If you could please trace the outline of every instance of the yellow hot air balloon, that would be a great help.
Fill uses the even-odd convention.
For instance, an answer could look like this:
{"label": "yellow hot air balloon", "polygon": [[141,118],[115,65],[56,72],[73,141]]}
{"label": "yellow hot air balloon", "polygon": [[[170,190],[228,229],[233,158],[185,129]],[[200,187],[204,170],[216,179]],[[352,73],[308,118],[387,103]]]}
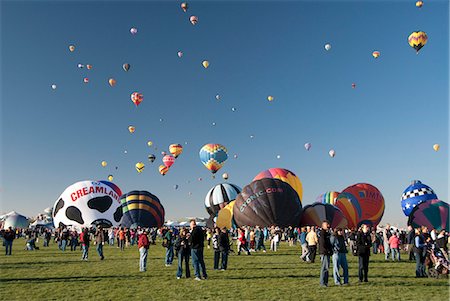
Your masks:
{"label": "yellow hot air balloon", "polygon": [[205,69],[209,67],[209,63],[210,65],[209,61],[205,60],[202,62],[202,64]]}
{"label": "yellow hot air balloon", "polygon": [[101,163],[102,167],[106,167],[107,166],[107,162],[106,161],[102,161]]}
{"label": "yellow hot air balloon", "polygon": [[137,162],[139,163],[136,163],[135,167],[138,173],[140,173],[144,170],[145,166],[145,164],[141,162]]}
{"label": "yellow hot air balloon", "polygon": [[182,153],[183,149],[182,145],[180,144],[171,144],[169,147],[169,152],[174,156],[172,157],[176,158]]}
{"label": "yellow hot air balloon", "polygon": [[218,214],[216,222],[217,227],[221,228],[226,227],[227,229],[231,229],[232,225],[233,212],[233,208],[235,203],[234,199],[218,212]]}
{"label": "yellow hot air balloon", "polygon": [[135,131],[135,127],[133,126],[129,126],[128,129],[130,133],[134,133]]}
{"label": "yellow hot air balloon", "polygon": [[113,175],[108,175],[108,181],[112,182],[113,180]]}
{"label": "yellow hot air balloon", "polygon": [[417,6],[415,7],[421,8],[423,5],[423,1],[417,1],[415,5]]}
{"label": "yellow hot air balloon", "polygon": [[438,144],[434,144],[433,147],[434,151],[436,151],[436,152],[440,149],[440,145]]}
{"label": "yellow hot air balloon", "polygon": [[382,54],[378,51],[374,51],[372,54],[374,58],[377,58]]}
{"label": "yellow hot air balloon", "polygon": [[416,50],[416,53],[418,53],[423,46],[427,43],[428,38],[426,33],[422,31],[416,31],[418,32],[413,32],[409,35],[408,40],[409,45]]}
{"label": "yellow hot air balloon", "polygon": [[274,99],[274,97],[270,95],[267,97],[267,98],[269,102],[272,102]]}
{"label": "yellow hot air balloon", "polygon": [[116,80],[114,78],[110,78],[108,81],[110,86],[112,87],[116,85]]}
{"label": "yellow hot air balloon", "polygon": [[147,144],[150,148],[153,144],[153,142],[152,141],[148,141]]}
{"label": "yellow hot air balloon", "polygon": [[73,45],[69,45],[69,50],[70,52],[74,52],[75,48],[75,46]]}
{"label": "yellow hot air balloon", "polygon": [[160,165],[159,168],[159,170],[160,174],[164,176],[169,170],[169,167],[168,167],[164,165]]}

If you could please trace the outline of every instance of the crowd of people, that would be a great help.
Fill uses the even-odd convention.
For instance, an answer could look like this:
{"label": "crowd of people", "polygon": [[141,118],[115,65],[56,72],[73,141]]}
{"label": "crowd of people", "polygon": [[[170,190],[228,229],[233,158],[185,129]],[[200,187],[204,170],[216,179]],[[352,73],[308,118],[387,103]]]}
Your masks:
{"label": "crowd of people", "polygon": [[320,286],[327,287],[331,269],[335,285],[349,285],[348,253],[358,257],[358,270],[359,282],[368,282],[370,253],[384,253],[384,260],[401,261],[401,252],[406,253],[407,260],[416,261],[416,277],[427,277],[426,267],[431,268],[430,250],[440,250],[447,256],[448,234],[443,230],[438,233],[434,230],[429,231],[426,227],[414,229],[409,226],[407,232],[394,229],[388,224],[379,232],[364,224],[358,229],[351,230],[339,228],[331,229],[328,221],[324,220],[321,227],[310,226],[306,227],[262,227],[218,228],[210,229],[197,226],[195,220],[191,220],[189,228],[166,227],[149,229],[116,227],[108,229],[100,227],[84,228],[79,233],[75,230],[63,227],[52,230],[46,228],[34,229],[5,229],[0,232],[7,255],[11,255],[13,240],[22,237],[26,239],[25,249],[30,251],[40,249],[36,245],[39,239],[43,240],[43,248],[48,247],[51,241],[55,241],[62,252],[69,248],[74,253],[79,245],[82,251],[81,259],[88,261],[91,242],[95,245],[100,260],[104,260],[103,245],[108,244],[122,250],[137,245],[139,252],[139,268],[141,272],[146,272],[149,247],[156,242],[159,237],[166,252],[164,260],[165,266],[171,266],[176,256],[178,260],[176,278],[181,279],[184,271],[185,278],[191,278],[190,260],[194,269],[195,280],[207,279],[207,271],[204,259],[204,248],[213,249],[213,269],[223,271],[227,270],[229,254],[235,252],[233,246],[234,242],[237,256],[243,253],[250,255],[254,252],[267,252],[265,244],[270,244],[270,251],[276,252],[281,241],[285,241],[290,247],[299,246],[300,259],[306,263],[314,263],[318,253],[320,257]]}

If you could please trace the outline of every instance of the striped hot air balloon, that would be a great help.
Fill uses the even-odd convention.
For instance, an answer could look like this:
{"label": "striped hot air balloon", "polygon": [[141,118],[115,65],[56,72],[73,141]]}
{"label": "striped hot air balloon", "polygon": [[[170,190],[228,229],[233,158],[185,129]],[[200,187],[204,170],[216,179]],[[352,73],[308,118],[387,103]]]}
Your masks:
{"label": "striped hot air balloon", "polygon": [[125,227],[160,227],[164,224],[165,216],[165,212],[164,208],[156,196],[147,191],[132,191],[121,196],[120,200],[122,207],[123,215],[121,225]]}
{"label": "striped hot air balloon", "polygon": [[270,169],[260,172],[253,180],[253,181],[265,178],[273,178],[278,179],[290,185],[297,193],[300,199],[300,202],[302,202],[303,194],[303,189],[302,184],[299,178],[291,171],[286,169],[280,168],[270,168]]}
{"label": "striped hot air balloon", "polygon": [[329,191],[331,192],[327,192],[321,195],[316,198],[316,202],[320,203],[327,204],[335,205],[336,200],[339,194],[339,192],[333,191]]}
{"label": "striped hot air balloon", "polygon": [[408,40],[409,45],[416,50],[416,53],[418,53],[423,46],[427,43],[428,38],[426,33],[422,31],[416,31],[418,32],[413,32],[409,35]]}
{"label": "striped hot air balloon", "polygon": [[418,228],[422,226],[426,226],[429,230],[434,229],[437,231],[444,230],[448,233],[450,229],[449,218],[449,204],[445,202],[436,199],[421,203],[414,208],[409,216],[408,221],[408,225],[410,225],[414,228]]}
{"label": "striped hot air balloon", "polygon": [[346,228],[348,223],[344,215],[340,209],[330,204],[326,203],[313,203],[315,204],[305,206],[303,209],[303,213],[301,221],[301,226],[316,226],[321,227],[323,220],[328,220],[332,229],[341,228]]}
{"label": "striped hot air balloon", "polygon": [[169,147],[169,152],[174,156],[172,157],[177,158],[183,151],[183,146],[180,144],[171,144]]}
{"label": "striped hot air balloon", "polygon": [[204,166],[214,174],[223,166],[228,157],[228,153],[226,148],[220,144],[205,144],[200,150],[199,155],[200,159]]}
{"label": "striped hot air balloon", "polygon": [[206,195],[205,200],[205,207],[208,213],[212,216],[216,216],[220,209],[224,208],[227,204],[236,199],[237,195],[241,192],[242,189],[236,185],[228,183],[223,183],[215,186],[210,189]]}

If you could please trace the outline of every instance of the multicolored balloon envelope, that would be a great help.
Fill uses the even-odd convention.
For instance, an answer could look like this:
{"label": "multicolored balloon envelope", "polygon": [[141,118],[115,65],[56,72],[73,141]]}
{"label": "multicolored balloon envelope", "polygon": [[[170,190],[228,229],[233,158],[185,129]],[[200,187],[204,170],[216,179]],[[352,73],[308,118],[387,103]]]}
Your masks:
{"label": "multicolored balloon envelope", "polygon": [[339,194],[339,192],[333,191],[329,191],[331,192],[327,192],[321,195],[316,198],[316,202],[319,203],[335,205],[336,200]]}
{"label": "multicolored balloon envelope", "polygon": [[438,198],[433,189],[418,180],[414,180],[404,191],[401,198],[401,206],[404,213],[407,218],[415,207],[422,202]]}
{"label": "multicolored balloon envelope", "polygon": [[200,159],[204,166],[214,174],[223,166],[228,157],[227,149],[223,145],[217,144],[205,144],[200,150],[199,155]]}
{"label": "multicolored balloon envelope", "polygon": [[159,199],[154,195],[147,191],[132,191],[121,196],[120,201],[122,205],[123,215],[121,225],[125,227],[160,227],[164,224],[165,216],[165,211]]}
{"label": "multicolored balloon envelope", "polygon": [[335,205],[338,209],[339,208],[346,218],[348,223],[348,228],[357,228],[358,222],[362,215],[361,208],[355,196],[350,193],[344,193],[344,192],[339,194],[336,200]]}
{"label": "multicolored balloon envelope", "polygon": [[290,226],[298,226],[301,219],[302,211],[302,205],[299,197],[296,191],[288,184],[278,179],[270,178],[262,178],[264,179],[254,181],[243,188],[242,192],[237,196],[235,204],[233,208],[233,216],[234,220],[238,226],[259,226],[263,227],[275,225],[283,227]]}
{"label": "multicolored balloon envelope", "polygon": [[323,220],[328,220],[332,229],[341,228],[347,228],[348,222],[344,215],[340,209],[330,204],[326,203],[313,203],[315,204],[305,206],[303,209],[303,213],[301,221],[301,226],[316,226],[321,227]]}
{"label": "multicolored balloon envelope", "polygon": [[236,226],[233,222],[233,209],[235,202],[236,201],[232,201],[223,208],[218,212],[216,222],[216,226],[220,228],[226,227],[228,229],[234,228]]}
{"label": "multicolored balloon envelope", "polygon": [[290,185],[297,193],[301,203],[303,195],[303,191],[302,184],[299,178],[292,172],[286,169],[280,168],[270,168],[270,169],[260,172],[253,180],[253,181],[258,180],[265,178],[273,178],[278,179]]}
{"label": "multicolored balloon envelope", "polygon": [[385,207],[385,203],[384,198],[382,194],[379,189],[374,186],[370,184],[364,183],[359,183],[348,187],[342,191],[347,192],[354,195],[358,201],[359,205],[361,209],[361,217],[358,222],[358,226],[364,223],[364,224],[371,225],[375,227],[379,224],[384,214]]}
{"label": "multicolored balloon envelope", "polygon": [[223,183],[215,186],[210,189],[206,195],[205,200],[205,207],[208,213],[213,216],[216,216],[220,209],[226,206],[227,204],[236,199],[237,195],[241,192],[241,188],[233,184],[227,183]]}
{"label": "multicolored balloon envelope", "polygon": [[450,231],[449,220],[449,204],[445,202],[436,199],[420,203],[414,208],[409,216],[408,225],[410,225],[414,228],[418,228],[422,226],[426,226],[430,230],[434,229],[438,231],[445,229],[446,233]]}
{"label": "multicolored balloon envelope", "polygon": [[176,158],[181,154],[183,150],[183,146],[180,144],[171,144],[169,147],[169,152],[174,156],[172,157]]}

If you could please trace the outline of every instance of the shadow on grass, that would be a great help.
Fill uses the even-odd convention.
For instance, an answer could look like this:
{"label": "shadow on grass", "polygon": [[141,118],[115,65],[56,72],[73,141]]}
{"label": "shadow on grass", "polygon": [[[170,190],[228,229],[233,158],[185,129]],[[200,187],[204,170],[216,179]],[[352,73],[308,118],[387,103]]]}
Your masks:
{"label": "shadow on grass", "polygon": [[147,274],[137,275],[131,275],[107,275],[87,276],[83,276],[61,277],[43,277],[25,278],[27,277],[15,278],[3,279],[0,281],[4,283],[13,282],[17,282],[24,281],[28,283],[51,282],[55,282],[78,281],[82,282],[87,281],[101,281],[105,279],[116,279],[119,281],[125,279],[130,279],[143,280],[149,278],[156,275]]}

